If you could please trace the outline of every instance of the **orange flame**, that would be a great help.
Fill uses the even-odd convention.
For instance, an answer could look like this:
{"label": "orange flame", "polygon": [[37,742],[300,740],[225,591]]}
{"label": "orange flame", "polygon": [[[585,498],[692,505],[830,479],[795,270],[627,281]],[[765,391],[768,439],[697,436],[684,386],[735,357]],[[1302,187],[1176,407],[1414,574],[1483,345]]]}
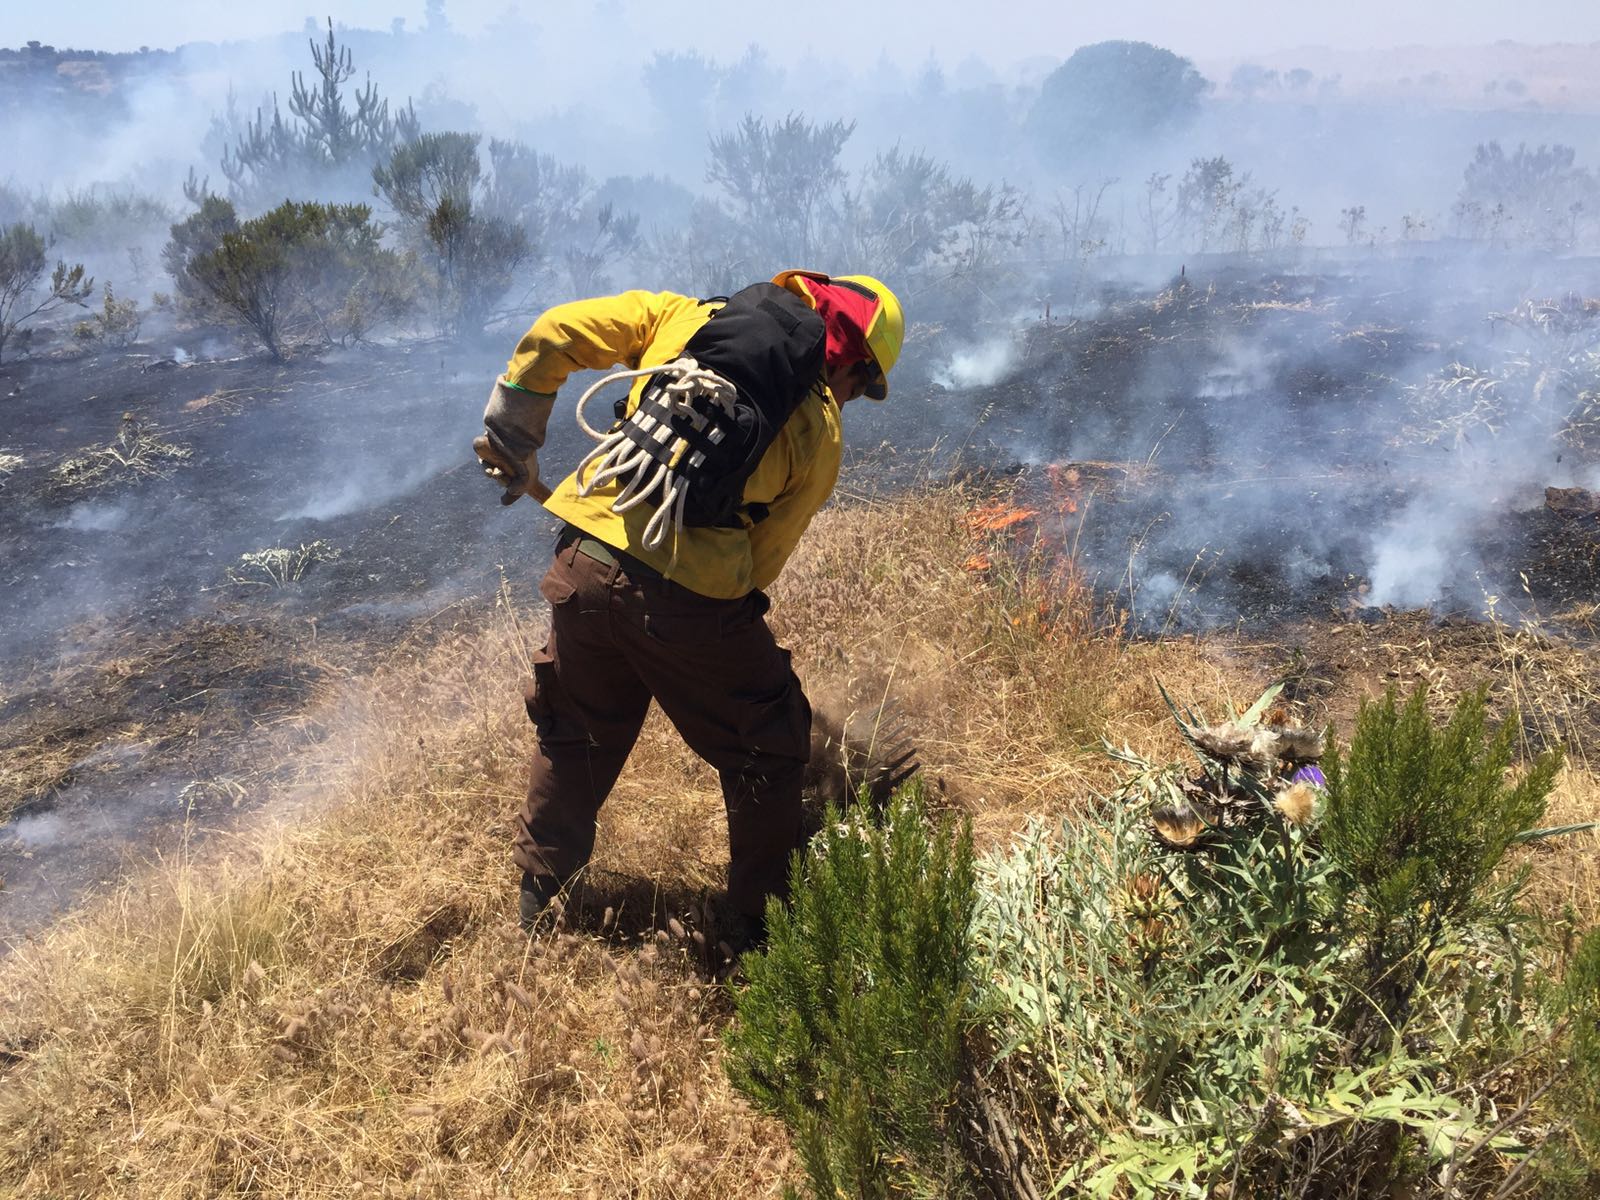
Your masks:
{"label": "orange flame", "polygon": [[971,510],[965,517],[968,530],[973,533],[1001,531],[1038,515],[1038,510],[1004,505],[1000,503],[994,503]]}
{"label": "orange flame", "polygon": [[1046,469],[1046,473],[1057,512],[1067,514],[1076,513],[1079,507],[1077,496],[1082,484],[1082,475],[1078,467],[1059,464],[1049,464]]}

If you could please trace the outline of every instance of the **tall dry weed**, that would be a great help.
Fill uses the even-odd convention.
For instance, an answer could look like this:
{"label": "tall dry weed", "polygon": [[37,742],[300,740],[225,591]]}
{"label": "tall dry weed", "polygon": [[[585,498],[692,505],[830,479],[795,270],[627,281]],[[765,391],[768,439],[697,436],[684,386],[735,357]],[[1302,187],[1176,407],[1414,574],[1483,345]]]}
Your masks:
{"label": "tall dry weed", "polygon": [[774,593],[773,625],[781,640],[794,647],[795,663],[815,704],[841,719],[895,713],[930,779],[958,805],[971,810],[980,839],[1017,827],[1032,814],[1068,811],[1093,785],[1109,786],[1110,765],[1096,752],[1101,736],[1154,751],[1172,745],[1170,725],[1154,682],[1157,677],[1204,694],[1221,686],[1224,673],[1190,642],[1140,642],[1126,638],[1117,614],[1105,609],[1060,547],[1064,538],[1041,539],[1037,526],[1020,524],[992,533],[974,529],[973,511],[996,503],[995,493],[932,485],[920,491],[829,510],[819,517]]}

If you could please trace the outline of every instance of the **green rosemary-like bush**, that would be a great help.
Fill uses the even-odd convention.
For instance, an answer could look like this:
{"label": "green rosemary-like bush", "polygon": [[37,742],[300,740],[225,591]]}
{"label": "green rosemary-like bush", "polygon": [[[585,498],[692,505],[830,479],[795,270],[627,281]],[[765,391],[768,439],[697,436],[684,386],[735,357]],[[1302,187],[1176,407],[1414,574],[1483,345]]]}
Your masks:
{"label": "green rosemary-like bush", "polygon": [[1566,1034],[1562,1056],[1567,1069],[1555,1085],[1553,1110],[1563,1117],[1551,1134],[1551,1145],[1542,1165],[1540,1195],[1556,1200],[1577,1200],[1595,1195],[1600,1188],[1600,928],[1594,928],[1581,941],[1553,998],[1552,1017],[1565,1026]]}
{"label": "green rosemary-like bush", "polygon": [[1523,877],[1496,878],[1508,847],[1541,818],[1562,759],[1558,750],[1542,754],[1514,781],[1507,779],[1514,752],[1515,723],[1509,720],[1492,732],[1487,729],[1484,689],[1464,694],[1447,724],[1437,729],[1428,713],[1426,688],[1418,687],[1402,706],[1392,687],[1382,701],[1361,706],[1347,755],[1334,751],[1325,762],[1329,798],[1320,828],[1323,844],[1341,872],[1340,925],[1360,949],[1354,986],[1367,1001],[1349,1010],[1358,1044],[1386,1034],[1402,1022],[1429,968],[1432,953],[1458,928],[1472,923],[1503,924],[1512,919]]}
{"label": "green rosemary-like bush", "polygon": [[770,943],[765,953],[746,958],[748,985],[737,997],[737,1020],[727,1033],[728,1069],[736,1087],[790,1126],[812,1191],[818,1197],[956,1196],[963,1193],[966,1168],[959,1147],[954,1105],[963,1070],[963,1036],[968,988],[968,929],[974,902],[974,868],[970,830],[947,820],[930,825],[918,783],[900,791],[876,824],[857,809],[845,817],[833,811],[807,853],[795,861],[791,905],[769,907]]}

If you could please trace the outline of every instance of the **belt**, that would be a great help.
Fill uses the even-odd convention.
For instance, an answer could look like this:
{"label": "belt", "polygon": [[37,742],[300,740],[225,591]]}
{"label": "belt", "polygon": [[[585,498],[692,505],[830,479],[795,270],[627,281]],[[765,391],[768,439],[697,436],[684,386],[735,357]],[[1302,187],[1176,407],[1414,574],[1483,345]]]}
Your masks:
{"label": "belt", "polygon": [[557,543],[558,550],[572,545],[578,552],[603,565],[618,567],[632,576],[660,581],[665,578],[660,572],[630,555],[595,538],[574,526],[568,524],[562,530]]}

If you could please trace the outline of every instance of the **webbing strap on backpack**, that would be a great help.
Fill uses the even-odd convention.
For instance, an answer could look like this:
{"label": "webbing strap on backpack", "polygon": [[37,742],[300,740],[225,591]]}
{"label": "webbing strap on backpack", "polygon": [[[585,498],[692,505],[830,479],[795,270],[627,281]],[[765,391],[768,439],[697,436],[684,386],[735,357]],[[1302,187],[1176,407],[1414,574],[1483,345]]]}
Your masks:
{"label": "webbing strap on backpack", "polygon": [[[645,530],[645,548],[659,547],[669,526],[734,527],[764,518],[766,506],[743,504],[743,488],[783,424],[822,378],[826,334],[822,319],[798,296],[772,284],[756,284],[731,296],[687,342],[679,359],[663,367],[614,373],[592,386],[578,403],[579,424],[601,443],[579,464],[577,475],[580,496],[616,479],[625,481],[611,509],[622,513],[643,502],[658,507]],[[619,401],[617,421],[602,434],[584,420],[584,404],[610,381],[652,375],[632,413]]]}

